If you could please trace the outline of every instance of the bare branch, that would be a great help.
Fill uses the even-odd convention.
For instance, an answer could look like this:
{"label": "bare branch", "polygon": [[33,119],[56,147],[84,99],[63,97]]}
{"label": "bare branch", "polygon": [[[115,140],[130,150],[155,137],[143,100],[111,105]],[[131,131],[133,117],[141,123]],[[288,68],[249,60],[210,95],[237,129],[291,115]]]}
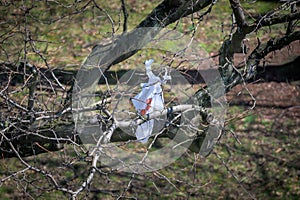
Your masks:
{"label": "bare branch", "polygon": [[257,71],[257,67],[261,59],[271,52],[278,50],[288,45],[292,42],[300,39],[300,31],[295,31],[297,32],[292,33],[289,35],[284,36],[277,39],[271,39],[267,42],[261,45],[259,44],[256,48],[250,55],[248,58],[246,68],[245,76],[246,80],[248,80],[252,78],[256,75]]}
{"label": "bare branch", "polygon": [[194,105],[182,105],[184,104],[168,108],[161,111],[155,111],[151,113],[144,119],[138,119],[132,122],[120,122],[116,121],[116,126],[119,127],[128,127],[132,125],[138,125],[148,120],[153,119],[169,114],[177,112],[181,112],[191,110],[198,111],[201,116],[204,120],[210,121],[212,120],[212,116],[210,115],[208,115],[207,110],[198,106]]}
{"label": "bare branch", "polygon": [[127,27],[128,13],[126,7],[125,1],[123,0],[121,0],[121,5],[124,19],[123,22],[123,31],[124,33],[127,32]]}
{"label": "bare branch", "polygon": [[237,21],[238,28],[239,27],[247,26],[248,25],[245,19],[245,16],[242,8],[240,2],[239,4],[239,0],[229,0],[231,5],[231,7],[235,16],[235,18]]}
{"label": "bare branch", "polygon": [[297,13],[284,14],[282,15],[269,17],[269,16],[262,17],[262,18],[256,21],[255,25],[250,26],[252,27],[256,27],[257,28],[253,30],[256,30],[261,27],[274,25],[277,24],[288,22],[295,20],[300,18],[300,12],[295,12]]}

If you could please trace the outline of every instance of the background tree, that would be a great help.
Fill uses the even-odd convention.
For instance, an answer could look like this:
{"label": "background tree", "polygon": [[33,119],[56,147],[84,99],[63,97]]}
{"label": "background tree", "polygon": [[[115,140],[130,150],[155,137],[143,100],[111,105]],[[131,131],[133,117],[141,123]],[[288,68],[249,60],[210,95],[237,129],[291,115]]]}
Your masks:
{"label": "background tree", "polygon": [[[230,0],[225,1],[198,0],[137,2],[133,1],[113,1],[109,6],[101,1],[68,1],[1,1],[1,57],[0,120],[1,186],[0,195],[8,198],[14,196],[29,198],[55,198],[62,196],[77,198],[101,198],[106,195],[115,198],[141,198],[151,196],[155,197],[170,193],[170,198],[193,197],[197,198],[207,195],[211,197],[235,197],[254,198],[293,196],[300,196],[297,188],[299,165],[299,151],[297,147],[297,141],[299,110],[298,89],[299,70],[296,66],[299,60],[299,20],[298,1],[287,1],[269,4],[261,2]],[[77,91],[76,72],[80,69],[83,76],[99,76],[99,68],[106,78],[119,77],[130,64],[144,61],[139,51],[167,27],[181,31],[201,45],[210,53],[211,58],[216,60],[230,105],[240,105],[244,107],[232,107],[226,120],[225,127],[216,138],[219,142],[215,150],[209,148],[203,155],[210,155],[206,159],[200,158],[198,154],[206,132],[198,137],[193,137],[193,142],[185,156],[169,167],[149,173],[120,172],[98,162],[99,154],[93,152],[83,145],[72,119],[72,113],[77,112],[74,108],[72,92]],[[144,147],[134,143],[134,139],[117,128],[106,109],[109,103],[97,104],[88,108],[98,112],[100,125],[107,128],[103,138],[98,143],[123,142],[133,144],[136,149],[146,152],[164,145],[165,137],[175,137],[167,131],[158,139],[153,135],[156,144]],[[207,89],[204,85],[194,95],[197,100],[204,123],[210,123],[209,110],[211,100]],[[188,76],[193,74],[182,61],[171,65]],[[255,115],[253,109],[261,106],[278,108],[265,115],[263,108]],[[101,102],[110,98],[110,94],[100,86],[99,95]],[[278,56],[286,61],[277,67],[267,63]],[[264,95],[259,94],[258,87],[275,88],[271,92]],[[165,62],[174,59],[177,55],[165,55]],[[229,189],[224,189],[224,179],[234,180],[227,185]],[[279,174],[275,177],[267,171],[276,166],[272,172]],[[274,144],[265,145],[271,135]],[[287,82],[292,84],[281,83],[275,84],[267,81]],[[19,193],[11,190],[15,184]],[[80,64],[89,53],[89,55],[80,68]],[[293,56],[282,56],[286,52]],[[200,82],[201,77],[197,77],[195,81]],[[237,165],[241,159],[243,166]],[[244,144],[238,144],[242,138]],[[287,46],[284,51],[277,51]],[[265,152],[266,148],[273,149]]]}

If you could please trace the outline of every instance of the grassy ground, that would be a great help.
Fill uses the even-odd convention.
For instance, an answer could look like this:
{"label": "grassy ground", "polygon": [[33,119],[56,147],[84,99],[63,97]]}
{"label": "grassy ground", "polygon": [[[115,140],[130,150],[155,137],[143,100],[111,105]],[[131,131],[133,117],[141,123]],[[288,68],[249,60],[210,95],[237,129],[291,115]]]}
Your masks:
{"label": "grassy ground", "polygon": [[[90,187],[90,193],[84,195],[80,198],[97,199],[112,199],[122,194],[131,197],[143,199],[249,199],[253,196],[258,199],[299,199],[300,195],[299,180],[300,172],[299,131],[299,87],[285,83],[264,83],[250,85],[249,89],[257,101],[256,109],[248,111],[252,101],[248,93],[242,88],[237,88],[227,96],[230,103],[227,118],[228,122],[227,131],[215,149],[216,154],[212,154],[206,159],[200,158],[192,153],[186,153],[171,165],[157,172],[148,173],[132,176],[132,174],[114,172],[98,174]],[[111,35],[112,28],[108,19],[104,20],[106,13],[95,8],[86,10],[83,14],[75,14],[70,17],[58,18],[68,12],[76,12],[76,9],[70,11],[62,5],[58,10],[56,3],[49,3],[48,10],[42,15],[39,9],[33,9],[32,16],[38,15],[46,22],[43,26],[29,16],[27,25],[35,40],[35,44],[41,54],[47,58],[47,62],[51,67],[68,68],[77,68],[90,51],[94,44]],[[72,188],[77,185],[87,176],[89,163],[84,162],[81,155],[77,155],[73,148],[69,146],[62,151],[26,158],[28,162],[52,174],[59,180],[59,184]],[[28,199],[32,198],[47,199],[68,199],[61,192],[57,192],[47,177],[28,171],[11,177],[6,181],[0,183],[0,199]],[[230,29],[230,8],[227,1],[221,0],[215,6],[211,14],[205,17],[199,28],[195,38],[208,53],[216,53],[221,43]],[[24,51],[19,49],[24,45],[22,36],[17,32],[24,28],[24,22],[19,10],[15,7],[7,7],[1,6],[1,20],[9,23],[2,25],[1,34],[13,27],[16,35],[7,38],[2,47],[7,49],[12,61],[18,60],[20,56],[24,56]],[[132,0],[126,1],[129,14],[128,23],[128,28],[132,30],[160,1],[155,0],[151,1]],[[17,159],[0,159],[0,179],[6,177],[24,168]],[[107,11],[115,22],[114,27],[117,33],[121,33],[122,27],[117,23],[120,16],[120,6],[119,1],[113,1],[109,4],[103,1],[97,1],[99,5]],[[263,13],[277,4],[259,1],[253,4],[248,1],[241,1],[243,6],[250,9],[252,16],[259,12]],[[46,67],[46,62],[29,47],[28,61],[42,67]],[[190,18],[186,18],[179,24],[177,29],[183,31],[190,30]],[[276,34],[265,29],[255,34],[249,36],[251,43],[255,44],[252,39],[258,36]],[[131,68],[135,64],[133,59],[121,63],[118,67]],[[47,21],[50,17],[59,19],[57,23],[47,25]],[[5,54],[0,54],[0,61],[7,61]],[[240,145],[236,140],[231,131],[240,140]],[[85,2],[81,2],[77,7],[82,7]],[[25,1],[25,5],[30,5],[29,1]],[[103,172],[110,171],[103,167]]]}
{"label": "grassy ground", "polygon": [[[122,33],[122,27],[123,17],[120,9],[120,5],[119,1],[113,1],[109,4],[99,0],[96,5],[101,6],[102,10],[100,10],[95,7],[83,7],[87,3],[83,1],[72,7],[69,7],[73,4],[67,1],[62,4],[53,2],[44,3],[42,2],[36,2],[34,7],[28,16],[24,17],[23,13],[25,8],[31,8],[31,1],[24,1],[24,9],[20,9],[20,4],[15,4],[15,6],[1,6],[1,16],[3,23],[0,25],[2,29],[1,34],[6,35],[8,30],[13,30],[12,34],[5,39],[2,45],[9,55],[9,61],[18,61],[18,59],[24,57],[24,37],[19,33],[28,30],[28,34],[34,43],[26,43],[27,47],[27,57],[32,63],[42,67],[46,65],[42,57],[46,58],[49,66],[63,68],[77,66],[81,64],[94,45],[106,38],[110,38],[113,32],[116,34]],[[217,53],[222,42],[229,32],[231,28],[230,6],[228,1],[221,0],[214,6],[211,14],[205,16],[196,34],[196,38],[202,48],[210,53]],[[128,30],[130,30],[140,23],[160,1],[156,0],[148,1],[132,1],[127,1],[128,21]],[[269,10],[279,5],[268,1],[260,1],[255,4],[247,1],[242,1],[242,5],[249,10],[249,16],[256,16],[260,13],[265,13]],[[176,29],[184,32],[192,29],[191,20],[193,20],[189,17],[181,20]],[[0,61],[7,61],[6,55],[3,51],[0,56]],[[272,34],[268,29],[264,29],[256,34],[260,35],[264,35],[267,30]],[[193,19],[196,25],[197,20]],[[256,37],[254,34],[251,38]],[[34,46],[35,50],[31,47]]]}

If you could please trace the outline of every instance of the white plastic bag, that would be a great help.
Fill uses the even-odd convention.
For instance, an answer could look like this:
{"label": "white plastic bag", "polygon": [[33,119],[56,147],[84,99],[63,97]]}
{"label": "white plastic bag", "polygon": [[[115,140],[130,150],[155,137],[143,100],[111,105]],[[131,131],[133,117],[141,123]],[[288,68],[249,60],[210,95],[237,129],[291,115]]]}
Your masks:
{"label": "white plastic bag", "polygon": [[[158,76],[154,75],[151,69],[151,64],[155,61],[151,59],[152,60],[146,60],[145,65],[146,69],[146,73],[148,77],[148,83],[142,83],[141,85],[142,87],[142,91],[133,98],[131,100],[135,108],[140,115],[144,116],[155,111],[159,111],[164,109],[164,102],[163,93],[161,85],[163,83],[164,83],[171,78],[165,74],[163,82]],[[138,141],[143,142],[141,143],[146,143],[151,135],[153,129],[154,123],[154,119],[151,119],[139,125],[138,126],[135,133]]]}

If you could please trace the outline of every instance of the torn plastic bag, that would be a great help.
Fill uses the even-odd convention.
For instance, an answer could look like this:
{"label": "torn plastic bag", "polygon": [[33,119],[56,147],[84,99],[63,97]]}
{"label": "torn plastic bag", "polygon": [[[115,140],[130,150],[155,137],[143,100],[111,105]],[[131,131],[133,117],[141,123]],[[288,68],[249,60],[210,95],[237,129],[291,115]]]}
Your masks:
{"label": "torn plastic bag", "polygon": [[[155,111],[159,111],[164,109],[164,102],[163,93],[161,85],[163,83],[164,83],[171,78],[165,74],[163,82],[158,76],[154,75],[151,69],[151,64],[152,64],[154,60],[150,59],[152,60],[147,60],[145,63],[146,69],[146,73],[148,77],[148,83],[143,83],[141,84],[142,88],[142,91],[133,98],[131,100],[135,108],[140,115],[144,116]],[[154,123],[154,119],[151,119],[139,125],[138,125],[135,133],[137,140],[143,143],[147,142],[149,137],[150,137],[153,130]]]}

